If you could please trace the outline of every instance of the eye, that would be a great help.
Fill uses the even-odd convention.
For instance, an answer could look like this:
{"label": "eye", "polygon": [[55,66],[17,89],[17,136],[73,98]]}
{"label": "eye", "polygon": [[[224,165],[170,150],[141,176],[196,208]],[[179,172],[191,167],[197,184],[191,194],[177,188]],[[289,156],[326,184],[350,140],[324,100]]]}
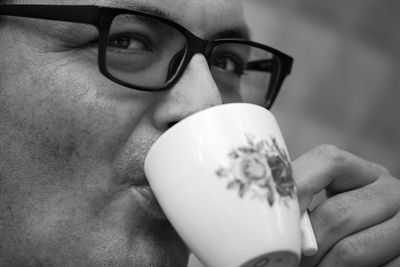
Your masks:
{"label": "eye", "polygon": [[145,37],[139,36],[130,36],[126,34],[127,35],[120,35],[112,37],[110,37],[108,43],[108,47],[119,50],[140,51],[147,51],[151,50],[149,45],[150,43]]}
{"label": "eye", "polygon": [[223,55],[218,55],[213,58],[212,61],[212,65],[226,72],[230,72],[238,75],[242,75],[244,74],[245,64],[238,56],[230,54],[221,54]]}

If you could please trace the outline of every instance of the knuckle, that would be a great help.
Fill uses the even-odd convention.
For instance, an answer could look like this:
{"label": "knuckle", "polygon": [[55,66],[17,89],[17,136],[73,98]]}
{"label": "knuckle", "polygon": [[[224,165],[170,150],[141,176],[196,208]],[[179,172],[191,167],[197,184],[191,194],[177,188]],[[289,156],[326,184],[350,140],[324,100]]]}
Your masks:
{"label": "knuckle", "polygon": [[334,262],[338,264],[338,266],[359,266],[360,260],[364,255],[364,251],[362,243],[356,238],[350,239],[344,239],[338,242],[331,250],[329,254],[330,259]]}
{"label": "knuckle", "polygon": [[332,163],[337,164],[343,164],[346,159],[346,152],[333,145],[327,144],[323,144],[314,149],[314,153],[318,156],[322,157]]}
{"label": "knuckle", "polygon": [[381,174],[381,175],[386,176],[384,175],[389,176],[391,175],[389,170],[384,166],[380,164],[376,163],[373,164],[375,164],[375,168],[379,170]]}
{"label": "knuckle", "polygon": [[348,202],[340,199],[336,199],[335,201],[331,200],[326,201],[320,205],[315,212],[315,219],[324,231],[326,235],[333,235],[343,227],[344,227],[350,223],[352,216],[352,212]]}

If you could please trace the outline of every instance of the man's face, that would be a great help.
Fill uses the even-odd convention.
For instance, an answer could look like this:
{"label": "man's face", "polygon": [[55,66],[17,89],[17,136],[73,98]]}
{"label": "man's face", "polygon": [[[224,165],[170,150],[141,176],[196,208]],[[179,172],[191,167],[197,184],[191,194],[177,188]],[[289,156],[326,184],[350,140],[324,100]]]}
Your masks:
{"label": "man's face", "polygon": [[[215,85],[204,57],[200,55],[194,56],[180,81],[171,90],[156,93],[142,92],[125,88],[110,81],[98,71],[97,62],[88,57],[93,49],[92,45],[78,33],[72,36],[68,24],[41,20],[8,17],[0,26],[0,251],[0,265],[13,266],[33,265],[70,266],[126,266],[183,266],[187,264],[188,251],[160,211],[152,197],[147,194],[143,165],[145,155],[154,141],[173,124],[192,113],[213,105],[221,104],[221,97]],[[118,7],[137,5],[158,8],[200,37],[206,38],[220,31],[243,26],[244,22],[239,2],[231,0],[163,0],[103,1],[73,1],[78,4],[93,4]],[[39,3],[54,4],[53,0]]]}

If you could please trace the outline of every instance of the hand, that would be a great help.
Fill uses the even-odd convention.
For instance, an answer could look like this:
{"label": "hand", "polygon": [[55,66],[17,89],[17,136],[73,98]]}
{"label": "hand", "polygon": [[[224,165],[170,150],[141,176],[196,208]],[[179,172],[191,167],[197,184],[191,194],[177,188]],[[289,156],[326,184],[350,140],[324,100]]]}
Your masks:
{"label": "hand", "polygon": [[377,164],[370,162],[330,145],[322,145],[293,162],[293,168],[296,181],[298,185],[298,192],[301,210],[303,213],[311,202],[313,195],[325,189],[327,193],[327,199],[323,201],[310,212],[310,217],[314,230],[319,248],[318,254],[312,257],[304,257],[300,266],[318,266],[322,267],[329,266],[400,266],[400,180],[391,176],[387,169]]}

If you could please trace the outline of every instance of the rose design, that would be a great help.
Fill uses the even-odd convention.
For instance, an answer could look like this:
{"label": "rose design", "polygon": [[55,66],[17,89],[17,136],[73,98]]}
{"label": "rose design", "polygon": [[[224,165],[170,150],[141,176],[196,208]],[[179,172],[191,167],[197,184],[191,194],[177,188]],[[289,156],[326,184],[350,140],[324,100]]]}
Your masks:
{"label": "rose design", "polygon": [[284,199],[287,198],[295,198],[295,185],[292,177],[291,166],[287,155],[284,150],[279,147],[275,139],[271,138],[271,143],[265,140],[255,143],[251,137],[247,136],[247,145],[232,150],[228,155],[228,160],[227,167],[218,169],[216,173],[218,177],[228,179],[227,189],[237,189],[240,197],[244,197],[250,191],[252,196],[259,199],[267,199],[269,204],[272,206],[278,198]]}
{"label": "rose design", "polygon": [[262,179],[267,176],[266,175],[267,171],[265,166],[256,158],[249,158],[245,159],[241,162],[240,167],[244,176],[248,178],[248,180],[253,181],[258,181]]}
{"label": "rose design", "polygon": [[251,181],[255,182],[269,177],[271,171],[269,167],[268,163],[264,157],[260,154],[254,153],[256,152],[250,153],[245,153],[241,152],[243,153],[238,153],[238,157],[232,161],[231,166],[234,171],[237,178],[243,181]]}

